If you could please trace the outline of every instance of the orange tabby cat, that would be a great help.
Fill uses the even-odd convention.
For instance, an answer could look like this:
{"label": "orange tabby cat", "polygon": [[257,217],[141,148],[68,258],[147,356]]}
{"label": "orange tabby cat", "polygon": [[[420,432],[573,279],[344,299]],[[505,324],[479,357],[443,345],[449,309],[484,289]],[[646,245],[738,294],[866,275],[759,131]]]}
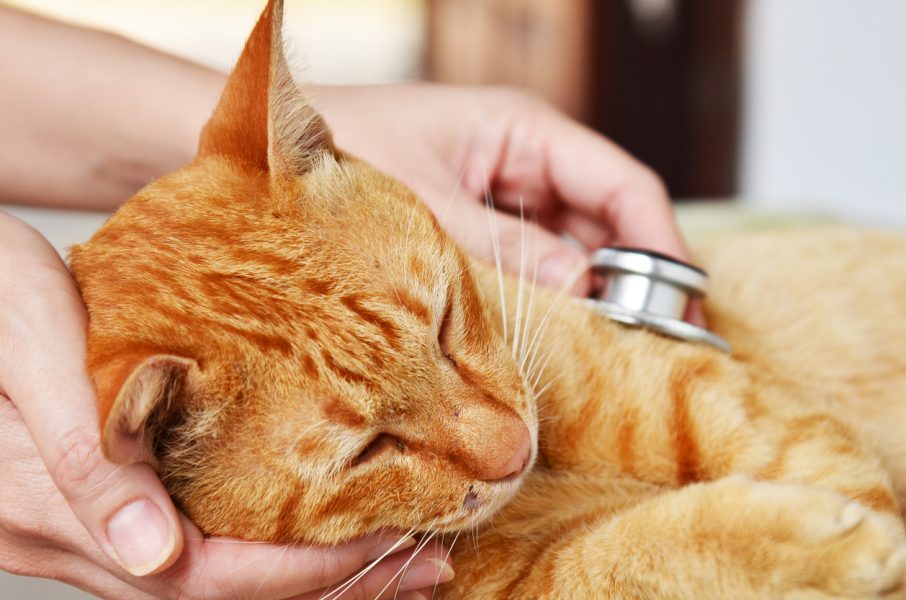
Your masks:
{"label": "orange tabby cat", "polygon": [[179,506],[207,533],[260,540],[332,543],[386,527],[445,532],[474,530],[477,540],[453,548],[458,577],[437,591],[445,598],[772,598],[801,599],[906,597],[906,542],[898,502],[906,488],[906,408],[906,276],[895,272],[895,256],[906,256],[906,242],[900,237],[843,230],[754,236],[698,249],[716,285],[707,312],[712,328],[735,344],[733,355],[619,326],[592,313],[583,302],[540,289],[530,291],[466,256],[407,187],[333,147],[328,128],[300,95],[284,62],[280,32],[281,2],[271,2],[259,22],[202,137],[196,161],[138,192],[86,245],[74,249],[71,264],[90,314],[88,369],[97,386],[105,453],[116,461],[152,460]]}

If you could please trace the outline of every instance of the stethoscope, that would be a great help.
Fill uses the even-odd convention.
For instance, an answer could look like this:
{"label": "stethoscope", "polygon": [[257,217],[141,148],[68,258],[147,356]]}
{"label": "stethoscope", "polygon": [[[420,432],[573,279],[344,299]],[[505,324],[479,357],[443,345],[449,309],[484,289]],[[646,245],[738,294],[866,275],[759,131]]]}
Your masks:
{"label": "stethoscope", "polygon": [[680,340],[707,344],[725,352],[732,351],[726,340],[710,331],[683,320],[690,299],[704,296],[708,273],[692,265],[656,252],[630,248],[608,247],[594,251],[591,260],[591,269],[602,278],[603,284],[597,297],[589,300],[593,308],[602,315],[626,325],[644,328]]}

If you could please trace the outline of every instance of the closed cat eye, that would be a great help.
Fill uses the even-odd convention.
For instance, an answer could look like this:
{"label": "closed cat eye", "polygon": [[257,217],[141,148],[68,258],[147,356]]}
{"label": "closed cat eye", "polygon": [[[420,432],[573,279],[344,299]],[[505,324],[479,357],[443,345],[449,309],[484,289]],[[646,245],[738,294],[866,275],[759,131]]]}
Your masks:
{"label": "closed cat eye", "polygon": [[384,452],[388,450],[394,449],[401,452],[405,449],[405,443],[399,438],[387,433],[380,433],[371,440],[351,462],[351,466],[355,467],[363,464],[375,458]]}
{"label": "closed cat eye", "polygon": [[438,342],[441,353],[452,366],[456,367],[457,363],[452,354],[451,339],[452,314],[453,308],[452,295],[448,295],[444,313],[438,332]]}

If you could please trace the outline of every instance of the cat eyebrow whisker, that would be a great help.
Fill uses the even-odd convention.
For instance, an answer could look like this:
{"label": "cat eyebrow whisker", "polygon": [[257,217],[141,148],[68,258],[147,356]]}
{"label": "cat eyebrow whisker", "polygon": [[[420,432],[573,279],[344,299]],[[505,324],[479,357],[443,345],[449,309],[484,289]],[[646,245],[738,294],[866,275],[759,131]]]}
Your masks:
{"label": "cat eyebrow whisker", "polygon": [[[446,222],[449,215],[449,212],[455,198],[461,188],[462,182],[464,178],[468,163],[468,161],[464,161],[459,171],[453,191],[450,195],[443,214],[440,220],[442,227],[446,229]],[[447,168],[455,161],[452,160],[447,163]]]}
{"label": "cat eyebrow whisker", "polygon": [[520,344],[520,339],[522,315],[524,304],[525,272],[526,268],[525,227],[524,208],[522,196],[519,197],[520,244],[520,257],[515,318],[514,323],[514,333],[511,353],[514,360],[518,360],[517,355]]}
{"label": "cat eyebrow whisker", "polygon": [[490,190],[487,174],[482,167],[484,178],[484,196],[486,211],[488,219],[499,289],[501,306],[501,316],[504,341],[507,339],[507,315],[501,251],[500,245],[499,232],[497,225],[493,199]]}
{"label": "cat eyebrow whisker", "polygon": [[404,247],[404,256],[408,258],[411,253],[411,233],[413,228],[414,222],[415,211],[414,207],[410,207],[409,212],[406,234],[405,242]]}
{"label": "cat eyebrow whisker", "polygon": [[534,251],[533,249],[534,260],[529,302],[525,316],[524,331],[518,355],[519,367],[520,373],[524,373],[525,361],[528,350],[527,344],[529,339],[528,333],[530,328],[537,288],[537,277],[539,265],[539,258],[537,236],[537,219],[533,217],[533,225],[532,232]]}

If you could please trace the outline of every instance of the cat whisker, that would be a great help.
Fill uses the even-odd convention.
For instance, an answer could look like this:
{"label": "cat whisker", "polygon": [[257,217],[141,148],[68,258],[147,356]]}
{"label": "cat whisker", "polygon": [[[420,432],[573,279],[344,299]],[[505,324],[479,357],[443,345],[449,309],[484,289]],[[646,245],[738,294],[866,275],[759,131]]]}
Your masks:
{"label": "cat whisker", "polygon": [[412,555],[377,594],[375,598],[379,598],[392,584],[398,577],[397,587],[394,593],[394,598],[398,595],[400,586],[402,582],[406,572],[413,561],[436,535],[437,531],[430,531],[420,542],[413,551]]}
{"label": "cat whisker", "polygon": [[529,379],[530,381],[529,386],[536,398],[539,394],[537,388],[543,374],[550,360],[553,355],[553,351],[548,351],[542,361],[530,371]]}
{"label": "cat whisker", "polygon": [[[458,540],[462,530],[456,532],[452,542],[449,546],[448,550],[442,561],[445,566],[448,563],[449,559]],[[437,588],[439,585],[440,573],[438,573],[438,577],[435,581],[432,591],[432,600],[436,593]],[[442,539],[442,543],[445,543],[445,535]]]}
{"label": "cat whisker", "polygon": [[412,555],[394,575],[390,579],[384,587],[379,592],[376,597],[380,597],[398,577],[401,577],[393,597],[398,594],[400,585],[402,581],[402,577],[400,575],[405,573],[405,572],[412,561],[430,541],[436,534],[436,531],[432,531],[432,530],[438,518],[435,518],[426,530],[427,535],[423,537],[413,551]]}
{"label": "cat whisker", "polygon": [[536,400],[548,390],[560,377],[559,375],[548,382],[537,392],[536,396]]}
{"label": "cat whisker", "polygon": [[326,591],[319,600],[331,600],[338,598],[354,585],[371,570],[377,566],[383,559],[392,554],[399,548],[401,544],[415,532],[415,528],[412,528],[407,532],[390,548],[366,567],[345,581],[337,585],[336,589]]}
{"label": "cat whisker", "polygon": [[262,579],[255,591],[251,596],[251,600],[255,600],[257,598],[258,594],[271,575],[273,571],[276,566],[285,555],[287,550],[290,546],[288,544],[284,546],[280,555],[272,564]]}
{"label": "cat whisker", "polygon": [[236,570],[240,570],[253,564],[278,552],[285,553],[286,549],[293,546],[295,544],[283,544],[272,549],[264,555],[260,556],[240,564],[235,567]]}
{"label": "cat whisker", "polygon": [[[547,324],[543,319],[536,332],[537,339],[532,342],[530,351],[529,351],[527,360],[528,364],[524,368],[525,372],[531,374],[535,372],[539,364],[543,359],[540,351],[544,345],[544,335]],[[550,353],[552,349],[548,348],[548,352]]]}
{"label": "cat whisker", "polygon": [[187,540],[192,540],[204,543],[238,544],[259,545],[269,545],[273,542],[259,541],[236,540],[221,538],[211,538],[187,536]]}
{"label": "cat whisker", "polygon": [[535,333],[529,346],[531,348],[529,360],[529,370],[531,370],[535,360],[538,351],[541,345],[541,340],[548,325],[554,309],[577,281],[584,273],[588,267],[585,267],[571,276],[548,307],[537,327]]}

